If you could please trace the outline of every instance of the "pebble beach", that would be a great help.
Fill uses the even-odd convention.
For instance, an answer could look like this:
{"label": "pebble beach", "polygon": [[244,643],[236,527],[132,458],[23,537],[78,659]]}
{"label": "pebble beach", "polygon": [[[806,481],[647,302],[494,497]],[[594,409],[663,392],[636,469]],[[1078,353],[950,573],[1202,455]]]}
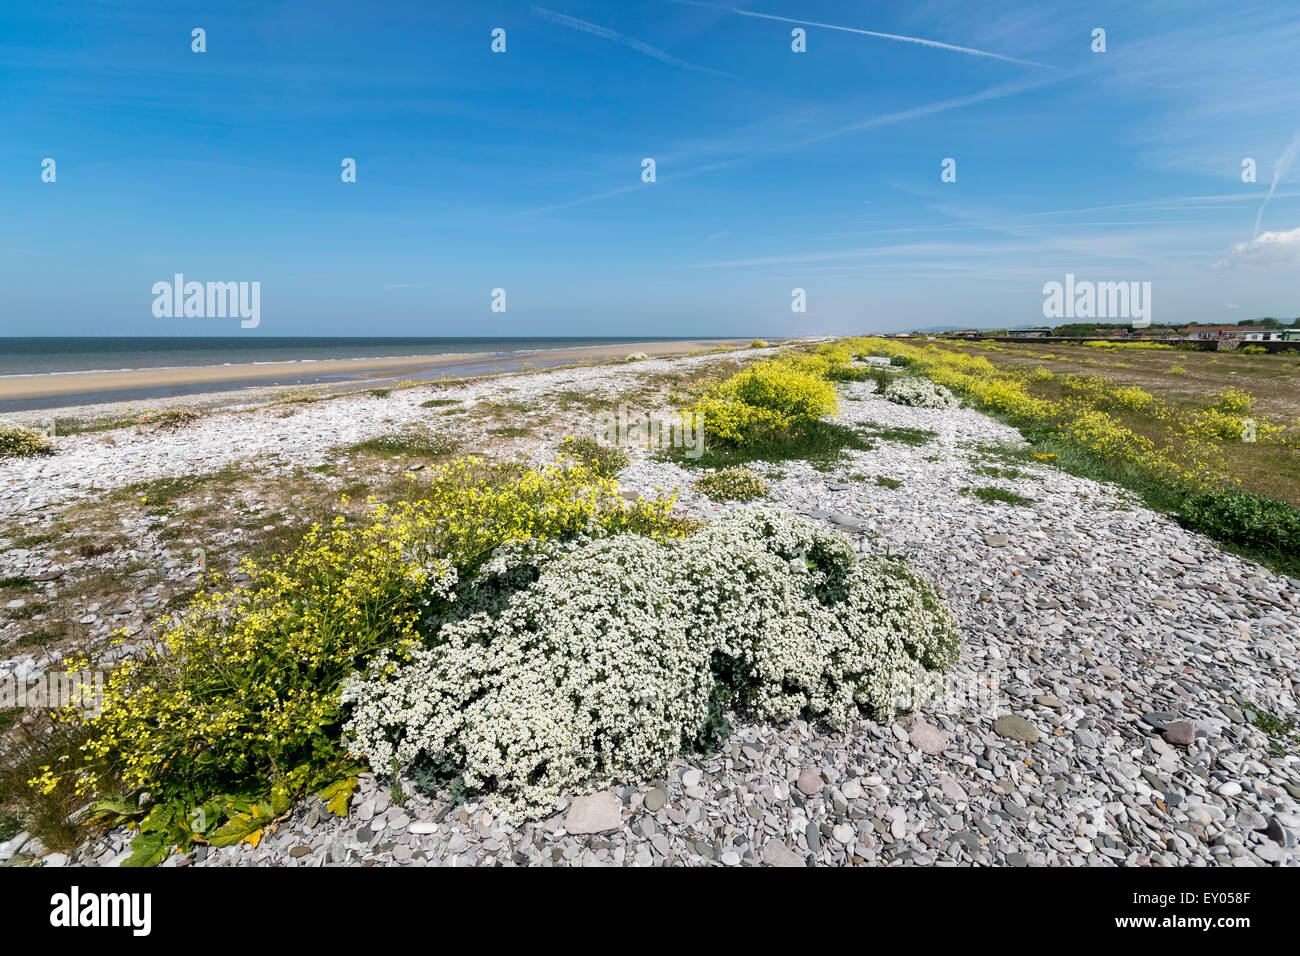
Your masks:
{"label": "pebble beach", "polygon": [[[681,757],[660,780],[626,780],[606,792],[568,795],[545,820],[516,826],[447,794],[423,795],[364,774],[346,819],[310,798],[258,843],[172,855],[163,866],[339,865],[490,866],[1008,865],[1013,866],[1294,866],[1300,864],[1300,759],[1281,745],[1261,716],[1294,713],[1300,645],[1300,582],[1218,549],[1212,542],[1145,508],[1124,490],[1070,475],[1044,461],[994,483],[1028,500],[1020,506],[972,497],[970,487],[992,483],[975,471],[996,447],[1020,442],[1019,433],[969,408],[934,410],[893,405],[863,381],[843,383],[840,421],[936,433],[922,444],[882,439],[826,472],[798,460],[771,466],[764,506],[789,510],[845,535],[860,553],[902,553],[938,586],[958,617],[964,644],[946,694],[888,725],[865,718],[839,732],[801,722],[778,727],[734,718],[735,732],[717,755]],[[431,422],[424,387],[292,406],[252,403],[223,409],[175,431],[122,430],[60,437],[56,456],[0,463],[0,519],[28,535],[47,527],[53,514],[80,500],[150,478],[199,474],[235,465],[257,469],[263,480],[330,463],[333,450],[410,424]],[[700,355],[479,378],[436,392],[462,408],[502,401],[547,409],[560,392],[610,396],[632,378],[704,367],[719,356]],[[145,628],[164,590],[177,589],[196,572],[155,522],[125,523],[133,553],[101,560],[142,562],[136,599],[113,607],[85,607],[79,620],[105,654],[111,630]],[[680,512],[703,521],[727,507],[691,490],[694,472],[636,450],[619,478],[625,492],[676,492]],[[116,865],[126,859],[130,833],[114,830],[71,855],[48,853],[24,832],[0,845],[0,862],[29,858],[52,864]],[[26,576],[53,590],[86,568],[58,563],[38,547],[15,547],[11,536],[0,555],[0,577]],[[34,679],[59,660],[0,647],[0,676]],[[459,441],[485,443],[481,424],[469,414],[444,414],[428,427]],[[512,439],[508,452],[540,462],[554,459],[558,433]]]}

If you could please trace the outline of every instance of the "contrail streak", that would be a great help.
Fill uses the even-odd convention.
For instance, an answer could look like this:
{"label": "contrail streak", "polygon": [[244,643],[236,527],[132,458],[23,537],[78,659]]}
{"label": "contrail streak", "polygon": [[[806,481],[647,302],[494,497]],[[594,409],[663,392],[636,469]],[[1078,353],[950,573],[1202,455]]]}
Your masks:
{"label": "contrail streak", "polygon": [[642,42],[597,25],[532,5],[531,11],[535,15],[559,24],[621,44],[669,65],[682,69],[730,78],[730,74],[689,63]]}
{"label": "contrail streak", "polygon": [[1255,225],[1254,234],[1257,238],[1260,233],[1262,218],[1264,212],[1275,191],[1280,179],[1288,172],[1300,148],[1300,133],[1297,133],[1275,165],[1273,178],[1269,190],[1259,211]]}
{"label": "contrail streak", "polygon": [[710,7],[739,15],[868,36],[913,44],[999,60],[1000,61],[1048,69],[1059,69],[1047,64],[1017,58],[969,47],[960,46],[923,38],[892,34],[851,27],[785,17],[730,7],[712,3],[696,2],[692,0],[672,0],[686,5]]}

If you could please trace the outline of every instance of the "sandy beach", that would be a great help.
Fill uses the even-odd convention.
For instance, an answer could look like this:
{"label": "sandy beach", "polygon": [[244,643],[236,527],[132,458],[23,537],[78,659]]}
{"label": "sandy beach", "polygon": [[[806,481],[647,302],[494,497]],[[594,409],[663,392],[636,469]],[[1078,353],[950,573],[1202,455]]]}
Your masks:
{"label": "sandy beach", "polygon": [[255,380],[263,382],[287,378],[300,379],[354,373],[356,379],[436,377],[436,373],[448,366],[456,366],[459,374],[478,374],[491,371],[503,361],[551,365],[608,359],[639,351],[651,356],[679,355],[722,344],[737,344],[737,340],[713,340],[631,343],[544,350],[522,356],[485,352],[382,358],[269,363],[14,376],[0,379],[0,401],[51,396],[203,384],[240,383]]}

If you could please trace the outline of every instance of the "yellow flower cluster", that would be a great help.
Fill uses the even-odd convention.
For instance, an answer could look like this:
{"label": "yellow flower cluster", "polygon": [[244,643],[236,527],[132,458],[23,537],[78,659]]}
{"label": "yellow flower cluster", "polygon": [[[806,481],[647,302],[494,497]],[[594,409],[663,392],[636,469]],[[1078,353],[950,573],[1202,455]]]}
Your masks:
{"label": "yellow flower cluster", "polygon": [[832,354],[801,354],[755,364],[723,381],[706,392],[690,410],[702,416],[708,441],[726,445],[745,445],[778,437],[796,436],[823,417],[834,414],[838,407],[838,397],[830,377],[852,357],[846,348],[842,357]]}
{"label": "yellow flower cluster", "polygon": [[[1111,463],[1135,467],[1164,480],[1197,487],[1218,486],[1234,483],[1221,444],[1226,441],[1252,440],[1262,442],[1286,441],[1284,428],[1254,413],[1252,395],[1237,388],[1226,389],[1203,407],[1190,410],[1159,399],[1140,387],[1116,384],[1097,376],[1055,375],[1041,367],[1029,371],[997,368],[984,357],[932,346],[920,347],[895,340],[860,338],[840,343],[854,353],[900,357],[916,370],[987,409],[1004,415],[1021,426],[1057,431],[1062,438]],[[1056,402],[1033,392],[1056,385],[1066,396]],[[1107,346],[1152,346],[1158,343],[1101,343]]]}
{"label": "yellow flower cluster", "polygon": [[1168,343],[1146,342],[1126,342],[1101,340],[1084,341],[1083,346],[1108,350],[1169,350],[1174,347]]}

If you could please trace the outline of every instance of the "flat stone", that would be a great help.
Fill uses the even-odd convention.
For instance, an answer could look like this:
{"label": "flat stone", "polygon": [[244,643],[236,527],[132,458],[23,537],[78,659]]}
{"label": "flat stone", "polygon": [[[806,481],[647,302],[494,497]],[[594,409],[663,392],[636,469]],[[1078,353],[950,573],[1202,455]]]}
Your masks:
{"label": "flat stone", "polygon": [[761,860],[767,865],[774,867],[806,867],[806,862],[802,857],[776,840],[768,840],[763,847]]}
{"label": "flat stone", "polygon": [[984,541],[987,546],[1001,548],[1009,545],[1009,534],[1001,533],[985,536]]}
{"label": "flat stone", "polygon": [[1032,744],[1038,742],[1039,736],[1037,729],[1028,721],[1020,716],[1008,714],[998,717],[993,724],[993,729],[995,733],[1002,737]]}
{"label": "flat stone", "polygon": [[923,721],[915,721],[912,726],[909,738],[912,745],[926,754],[935,755],[942,753],[949,743],[948,735],[941,730]]}
{"label": "flat stone", "polygon": [[940,787],[943,793],[950,799],[961,802],[967,800],[967,795],[965,791],[957,781],[950,774],[942,774],[939,779]]}
{"label": "flat stone", "polygon": [[1163,735],[1166,742],[1170,744],[1186,747],[1195,742],[1195,727],[1190,721],[1174,721],[1167,725]]}
{"label": "flat stone", "polygon": [[565,818],[564,829],[571,834],[586,834],[597,833],[620,828],[622,824],[622,803],[617,796],[611,792],[605,791],[599,793],[575,798],[570,806]]}
{"label": "flat stone", "polygon": [[643,805],[647,811],[654,813],[661,809],[665,805],[667,797],[666,793],[661,789],[656,787],[646,793],[643,800]]}
{"label": "flat stone", "polygon": [[819,774],[814,770],[810,768],[804,768],[800,773],[797,779],[796,785],[801,792],[808,796],[814,795],[820,792],[824,787],[824,783]]}

